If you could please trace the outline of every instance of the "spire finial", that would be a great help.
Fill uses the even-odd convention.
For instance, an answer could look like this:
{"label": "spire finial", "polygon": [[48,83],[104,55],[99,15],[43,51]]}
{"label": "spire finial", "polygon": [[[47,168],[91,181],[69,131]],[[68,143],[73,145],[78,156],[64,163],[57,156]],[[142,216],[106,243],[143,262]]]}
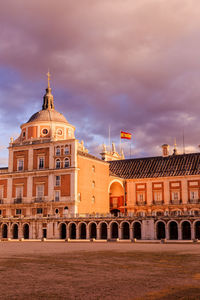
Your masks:
{"label": "spire finial", "polygon": [[42,109],[44,110],[49,109],[47,110],[54,109],[54,104],[53,95],[51,93],[50,82],[50,78],[51,76],[49,70],[48,70],[47,74],[48,86],[46,90],[46,92],[44,96],[43,104]]}
{"label": "spire finial", "polygon": [[47,75],[48,84],[48,88],[50,88],[50,80],[51,74],[50,76],[49,68],[48,71],[46,75]]}

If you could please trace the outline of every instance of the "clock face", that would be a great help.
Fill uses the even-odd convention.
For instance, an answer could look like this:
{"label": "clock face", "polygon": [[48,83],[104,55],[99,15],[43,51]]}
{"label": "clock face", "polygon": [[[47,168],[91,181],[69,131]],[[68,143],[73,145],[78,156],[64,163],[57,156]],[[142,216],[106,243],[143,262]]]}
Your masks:
{"label": "clock face", "polygon": [[57,132],[58,135],[62,135],[62,129],[58,129]]}
{"label": "clock face", "polygon": [[49,134],[48,133],[48,130],[46,128],[42,130],[42,134],[45,135]]}

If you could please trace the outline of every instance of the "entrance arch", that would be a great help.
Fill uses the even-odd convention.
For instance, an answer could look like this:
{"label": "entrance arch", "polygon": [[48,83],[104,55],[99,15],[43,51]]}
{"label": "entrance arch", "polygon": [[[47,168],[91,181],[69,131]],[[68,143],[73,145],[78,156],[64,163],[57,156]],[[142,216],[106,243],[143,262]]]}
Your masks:
{"label": "entrance arch", "polygon": [[67,226],[69,226],[69,235],[70,239],[76,239],[76,224],[75,223],[71,223]]}
{"label": "entrance arch", "polygon": [[157,233],[157,238],[158,240],[165,239],[166,237],[165,223],[161,221],[160,221],[158,222],[157,223],[157,227],[156,225],[157,229],[156,231]]}
{"label": "entrance arch", "polygon": [[79,236],[80,234],[80,239],[86,239],[86,224],[84,223],[80,223],[79,226],[80,233]]}
{"label": "entrance arch", "polygon": [[186,221],[183,221],[181,225],[182,229],[182,239],[185,240],[191,240],[191,227],[190,222]]}
{"label": "entrance arch", "polygon": [[29,239],[29,225],[28,224],[24,224],[23,229],[23,235],[24,239]]}
{"label": "entrance arch", "polygon": [[130,237],[130,224],[127,222],[123,222],[121,226],[122,232],[122,239],[129,239]]}
{"label": "entrance arch", "polygon": [[114,222],[112,223],[111,224],[111,238],[114,239],[118,238],[118,231],[119,227],[118,223]]}
{"label": "entrance arch", "polygon": [[95,238],[96,240],[97,234],[97,227],[96,223],[92,222],[90,225],[90,238]]}
{"label": "entrance arch", "polygon": [[124,206],[124,190],[123,185],[120,181],[116,180],[112,182],[109,187],[110,203],[110,212],[117,216],[118,212],[124,212],[124,208],[120,208],[123,206]]}
{"label": "entrance arch", "polygon": [[103,239],[107,239],[107,223],[103,222],[102,224],[101,222],[100,229],[100,238]]}
{"label": "entrance arch", "polygon": [[175,221],[171,221],[169,224],[169,239],[172,240],[177,240],[178,238],[178,226],[176,222]]}
{"label": "entrance arch", "polygon": [[66,239],[67,235],[66,230],[66,224],[65,223],[61,223],[60,226],[60,238],[62,239]]}
{"label": "entrance arch", "polygon": [[7,224],[3,224],[2,227],[2,238],[8,238],[8,228]]}
{"label": "entrance arch", "polygon": [[13,239],[18,239],[18,226],[19,225],[15,224],[13,226]]}
{"label": "entrance arch", "polygon": [[200,221],[197,221],[195,224],[195,237],[196,239],[200,239]]}
{"label": "entrance arch", "polygon": [[133,225],[133,238],[140,239],[141,239],[141,223],[139,222],[135,222]]}

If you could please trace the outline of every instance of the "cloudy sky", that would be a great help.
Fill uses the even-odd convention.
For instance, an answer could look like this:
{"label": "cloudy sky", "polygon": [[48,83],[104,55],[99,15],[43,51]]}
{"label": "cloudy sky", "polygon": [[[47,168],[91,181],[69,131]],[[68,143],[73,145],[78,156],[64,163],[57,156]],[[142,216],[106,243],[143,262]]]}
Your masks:
{"label": "cloudy sky", "polygon": [[[7,166],[7,148],[10,136],[16,137],[20,131],[20,124],[25,123],[33,113],[41,109],[43,97],[47,83],[46,74],[49,67],[51,74],[51,85],[57,110],[63,113],[69,122],[76,126],[76,137],[83,140],[91,153],[99,153],[103,142],[108,143],[108,128],[111,127],[111,140],[119,144],[120,130],[131,132],[133,136],[131,145],[133,157],[138,157],[160,155],[161,151],[160,146],[164,143],[170,144],[172,150],[175,137],[176,138],[180,154],[183,150],[182,143],[184,130],[186,152],[198,152],[200,125],[199,119],[200,107],[200,0],[58,0],[5,0],[0,0],[0,166]],[[128,158],[130,146],[127,142],[123,144]]]}

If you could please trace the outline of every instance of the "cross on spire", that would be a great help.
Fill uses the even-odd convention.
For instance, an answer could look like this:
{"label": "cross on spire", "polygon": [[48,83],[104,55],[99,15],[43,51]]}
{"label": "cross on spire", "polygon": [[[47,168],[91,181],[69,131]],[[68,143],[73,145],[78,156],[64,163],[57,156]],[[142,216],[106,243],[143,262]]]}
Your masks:
{"label": "cross on spire", "polygon": [[49,70],[48,71],[46,75],[47,75],[48,84],[48,88],[50,88],[50,78],[51,76]]}

